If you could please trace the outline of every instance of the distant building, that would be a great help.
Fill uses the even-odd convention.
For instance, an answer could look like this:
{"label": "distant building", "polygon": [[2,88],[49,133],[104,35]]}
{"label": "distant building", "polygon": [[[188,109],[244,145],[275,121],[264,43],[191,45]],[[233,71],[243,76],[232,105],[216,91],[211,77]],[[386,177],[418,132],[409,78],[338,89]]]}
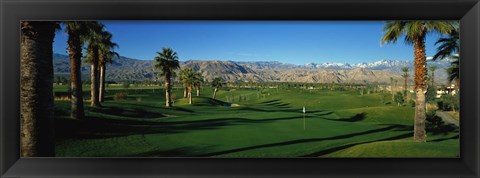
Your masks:
{"label": "distant building", "polygon": [[440,98],[441,96],[449,94],[453,96],[455,96],[457,93],[456,89],[456,85],[452,83],[450,86],[445,87],[445,86],[437,88],[437,92],[435,93],[437,93],[436,98]]}

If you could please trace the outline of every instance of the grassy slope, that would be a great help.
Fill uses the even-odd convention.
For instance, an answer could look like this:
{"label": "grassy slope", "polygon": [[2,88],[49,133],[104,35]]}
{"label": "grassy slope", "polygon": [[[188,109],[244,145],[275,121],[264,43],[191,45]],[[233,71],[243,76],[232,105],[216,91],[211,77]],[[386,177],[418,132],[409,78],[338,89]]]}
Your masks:
{"label": "grassy slope", "polygon": [[[177,99],[173,109],[164,109],[164,93],[159,89],[139,89],[132,87],[127,90],[129,98],[123,101],[107,100],[101,109],[87,108],[88,121],[75,121],[68,119],[69,105],[68,101],[56,101],[57,149],[57,156],[174,156],[257,157],[318,157],[355,157],[359,156],[370,157],[416,157],[433,156],[446,157],[457,156],[459,149],[458,132],[433,135],[429,135],[430,142],[423,144],[413,143],[411,138],[414,110],[410,107],[400,107],[382,104],[379,94],[360,95],[356,92],[314,91],[295,89],[266,89],[261,92],[253,89],[233,89],[229,91],[220,90],[215,101],[209,98],[212,93],[210,88],[202,90],[202,96],[194,99],[194,105],[188,105],[181,89],[174,90]],[[302,109],[303,105],[307,107],[306,122],[307,130],[303,129]],[[228,99],[240,107],[228,107],[222,102]],[[110,96],[115,92],[120,92],[121,88],[108,91]],[[55,91],[63,91],[62,87],[57,87]]]}

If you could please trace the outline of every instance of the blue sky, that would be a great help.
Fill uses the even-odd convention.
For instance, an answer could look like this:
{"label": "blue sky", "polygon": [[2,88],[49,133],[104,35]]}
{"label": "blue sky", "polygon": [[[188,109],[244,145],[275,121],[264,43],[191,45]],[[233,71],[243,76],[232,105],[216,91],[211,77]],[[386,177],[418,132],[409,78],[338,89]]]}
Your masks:
{"label": "blue sky", "polygon": [[[161,51],[162,47],[169,47],[178,53],[180,60],[212,60],[253,61],[276,61],[294,64],[333,62],[338,63],[352,63],[371,62],[385,59],[394,60],[413,60],[413,47],[400,41],[395,44],[380,44],[380,40],[383,34],[382,29],[385,22],[381,21],[102,21],[106,26],[107,30],[113,34],[113,41],[119,44],[117,51],[120,55],[136,59],[151,60],[156,56],[156,51]],[[67,36],[63,30],[56,33],[54,47],[54,53],[66,54],[66,44]],[[434,43],[440,35],[432,34],[426,37],[427,56],[433,56],[435,49]]]}

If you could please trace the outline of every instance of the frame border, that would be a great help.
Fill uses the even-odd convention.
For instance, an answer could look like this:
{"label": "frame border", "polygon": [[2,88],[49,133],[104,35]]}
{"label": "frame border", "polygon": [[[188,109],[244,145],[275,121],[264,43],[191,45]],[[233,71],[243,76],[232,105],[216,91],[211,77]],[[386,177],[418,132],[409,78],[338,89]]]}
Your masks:
{"label": "frame border", "polygon": [[[115,1],[103,0],[36,0],[0,0],[0,79],[0,177],[71,177],[75,176],[114,177],[286,177],[440,177],[480,177],[479,148],[479,116],[480,86],[478,69],[480,69],[480,0],[392,0],[387,2],[380,0],[255,0],[139,0],[119,0]],[[461,26],[461,71],[461,98],[462,106],[460,111],[463,118],[460,122],[461,126],[461,158],[394,158],[390,159],[368,158],[296,158],[292,159],[278,158],[259,159],[251,158],[246,159],[182,158],[19,158],[19,106],[19,20],[78,20],[381,20],[390,19],[461,20]]]}

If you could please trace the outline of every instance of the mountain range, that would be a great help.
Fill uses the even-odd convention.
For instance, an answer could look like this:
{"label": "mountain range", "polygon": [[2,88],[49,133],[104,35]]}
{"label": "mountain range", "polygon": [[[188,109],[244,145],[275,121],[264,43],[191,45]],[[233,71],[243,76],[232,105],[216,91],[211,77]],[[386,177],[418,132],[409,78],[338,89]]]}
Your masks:
{"label": "mountain range", "polygon": [[[189,60],[180,62],[181,68],[190,68],[201,72],[206,81],[211,81],[216,77],[220,77],[229,82],[243,81],[246,82],[304,82],[327,83],[390,83],[390,76],[399,82],[403,81],[401,74],[401,68],[405,66],[410,67],[410,76],[413,76],[413,61],[384,60],[368,63],[359,63],[355,64],[341,63],[308,63],[304,65],[298,65],[285,63],[274,61],[263,61],[241,62],[218,60]],[[121,56],[114,59],[112,63],[107,65],[107,74],[106,76],[108,81],[136,80],[156,80],[158,73],[154,68],[154,60],[140,60]],[[54,54],[54,72],[58,75],[69,75],[70,68],[68,56],[60,54]],[[435,73],[436,81],[440,84],[445,84],[447,76],[445,69],[450,65],[451,59],[445,59],[447,60],[435,61],[428,60],[429,65],[433,64],[438,68]],[[87,80],[90,72],[90,65],[83,64],[81,70],[84,75],[83,79]],[[410,83],[414,79],[410,77]]]}

